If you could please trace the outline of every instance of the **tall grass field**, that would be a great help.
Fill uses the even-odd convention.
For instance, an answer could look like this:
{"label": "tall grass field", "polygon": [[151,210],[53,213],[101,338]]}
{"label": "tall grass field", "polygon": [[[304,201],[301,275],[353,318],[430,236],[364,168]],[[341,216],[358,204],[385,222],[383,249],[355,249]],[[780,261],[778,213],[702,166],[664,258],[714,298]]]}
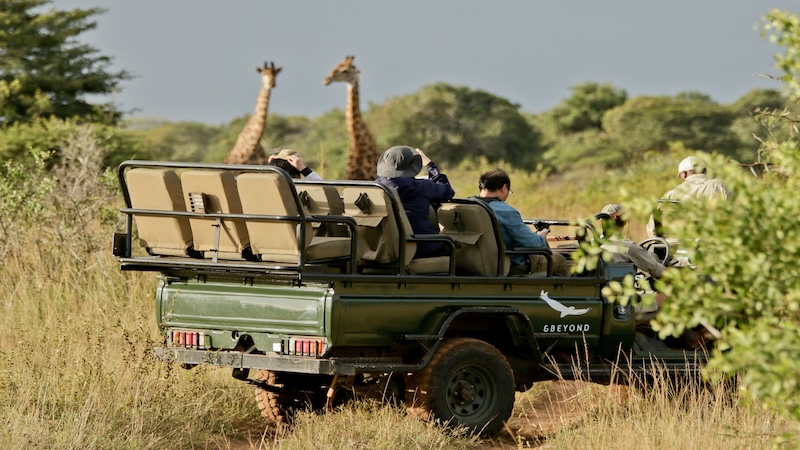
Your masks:
{"label": "tall grass field", "polygon": [[[154,292],[157,281],[154,273],[121,272],[111,252],[111,233],[120,227],[121,217],[113,211],[122,203],[111,176],[103,175],[98,158],[86,160],[89,144],[77,141],[61,167],[20,171],[5,167],[0,212],[0,449],[514,449],[518,448],[697,449],[765,448],[786,445],[783,434],[797,429],[798,423],[739,402],[733,386],[701,386],[695,383],[672,383],[660,376],[648,390],[565,381],[540,383],[518,396],[513,416],[500,435],[482,440],[408,417],[404,411],[380,404],[355,402],[322,414],[301,413],[292,428],[271,429],[260,417],[251,387],[232,378],[229,370],[201,367],[188,371],[153,359],[151,349],[160,342],[154,315]],[[582,218],[595,213],[605,204],[617,200],[625,183],[635,183],[642,195],[657,195],[670,184],[671,168],[664,177],[655,165],[599,177],[584,173],[555,177],[511,170],[515,204],[526,217]],[[477,195],[477,177],[484,166],[449,170],[459,196]]]}

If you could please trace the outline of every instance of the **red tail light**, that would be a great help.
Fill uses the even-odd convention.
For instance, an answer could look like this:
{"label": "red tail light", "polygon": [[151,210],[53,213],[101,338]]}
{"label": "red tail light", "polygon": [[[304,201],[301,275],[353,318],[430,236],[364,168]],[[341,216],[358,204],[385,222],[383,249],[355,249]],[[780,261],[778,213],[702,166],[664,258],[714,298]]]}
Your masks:
{"label": "red tail light", "polygon": [[171,342],[172,346],[184,347],[187,348],[205,348],[206,339],[205,338],[205,333],[201,331],[185,330],[171,330]]}
{"label": "red tail light", "polygon": [[287,343],[285,340],[282,346],[284,350],[284,354],[299,356],[320,357],[325,353],[326,349],[325,343],[322,338],[290,338]]}

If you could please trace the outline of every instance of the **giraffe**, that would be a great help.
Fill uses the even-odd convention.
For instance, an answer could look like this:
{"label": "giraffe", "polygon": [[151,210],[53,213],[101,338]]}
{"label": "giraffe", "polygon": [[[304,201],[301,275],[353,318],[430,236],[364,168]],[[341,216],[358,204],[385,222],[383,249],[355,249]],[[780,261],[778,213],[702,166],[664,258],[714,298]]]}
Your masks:
{"label": "giraffe", "polygon": [[248,120],[245,126],[238,136],[235,145],[225,158],[223,163],[232,164],[256,164],[263,165],[267,163],[267,157],[260,141],[266,126],[268,111],[268,107],[271,89],[275,86],[275,78],[282,69],[281,67],[275,67],[274,63],[265,62],[263,68],[255,68],[260,73],[262,81],[254,112]]}
{"label": "giraffe", "polygon": [[345,174],[345,179],[352,180],[375,180],[377,176],[377,165],[378,155],[375,143],[361,116],[359,101],[358,74],[360,73],[353,64],[354,56],[347,56],[344,61],[335,67],[323,81],[323,85],[328,85],[332,82],[342,81],[347,83],[347,97],[346,120],[351,142]]}

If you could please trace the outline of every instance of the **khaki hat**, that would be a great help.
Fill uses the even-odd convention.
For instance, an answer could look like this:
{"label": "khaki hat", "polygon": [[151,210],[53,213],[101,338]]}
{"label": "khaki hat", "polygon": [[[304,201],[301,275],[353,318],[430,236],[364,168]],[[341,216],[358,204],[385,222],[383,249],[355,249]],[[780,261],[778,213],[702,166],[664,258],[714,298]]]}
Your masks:
{"label": "khaki hat", "polygon": [[296,151],[291,149],[282,149],[280,152],[275,155],[275,158],[282,159],[286,159],[290,156],[295,155],[301,158],[303,157]]}
{"label": "khaki hat", "polygon": [[377,164],[377,174],[379,177],[392,178],[404,177],[405,178],[413,178],[419,173],[422,168],[422,158],[416,150],[408,146],[394,146],[385,151],[380,157]]}
{"label": "khaki hat", "polygon": [[610,216],[617,215],[619,215],[622,211],[622,206],[618,204],[609,204],[605,206],[604,206],[600,213],[601,214],[606,214]]}

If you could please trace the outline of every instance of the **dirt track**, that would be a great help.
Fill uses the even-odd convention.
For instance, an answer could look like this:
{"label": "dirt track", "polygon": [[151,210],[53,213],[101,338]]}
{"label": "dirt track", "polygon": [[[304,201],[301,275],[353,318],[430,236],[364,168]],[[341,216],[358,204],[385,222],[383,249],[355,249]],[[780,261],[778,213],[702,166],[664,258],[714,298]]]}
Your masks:
{"label": "dirt track", "polygon": [[[562,430],[574,428],[580,425],[583,415],[582,407],[584,403],[582,397],[587,395],[590,384],[582,382],[559,381],[541,383],[530,392],[518,393],[514,409],[505,430],[494,437],[484,441],[485,445],[478,448],[489,450],[515,450],[521,448],[547,448],[547,440]],[[252,437],[229,442],[223,448],[234,450],[252,450],[259,449],[258,438]],[[625,396],[624,388],[616,387],[620,396]],[[254,430],[254,437],[260,431]]]}

